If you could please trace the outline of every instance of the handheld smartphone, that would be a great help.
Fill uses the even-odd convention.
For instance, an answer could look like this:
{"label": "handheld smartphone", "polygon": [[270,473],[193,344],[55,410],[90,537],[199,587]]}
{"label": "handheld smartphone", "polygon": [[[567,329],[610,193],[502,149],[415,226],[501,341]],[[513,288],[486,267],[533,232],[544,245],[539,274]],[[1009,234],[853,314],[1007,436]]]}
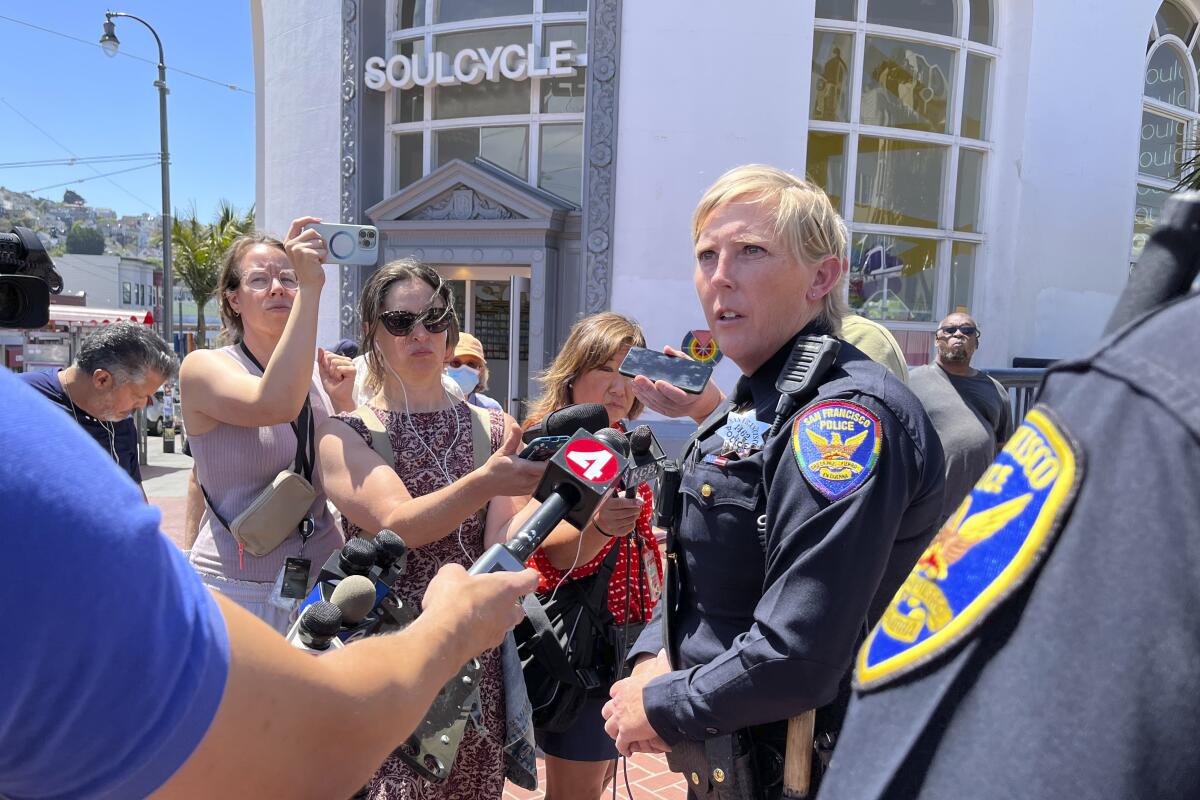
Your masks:
{"label": "handheld smartphone", "polygon": [[519,457],[533,461],[545,461],[552,457],[564,444],[570,440],[570,436],[542,436],[534,439],[519,453]]}
{"label": "handheld smartphone", "polygon": [[373,226],[341,224],[313,223],[304,227],[317,231],[325,241],[328,251],[328,262],[343,264],[374,265],[378,263],[379,251],[378,229]]}
{"label": "handheld smartphone", "polygon": [[711,376],[712,366],[680,357],[673,357],[660,352],[638,347],[631,347],[618,369],[620,374],[630,377],[643,375],[653,381],[663,380],[691,394],[699,394],[704,388]]}

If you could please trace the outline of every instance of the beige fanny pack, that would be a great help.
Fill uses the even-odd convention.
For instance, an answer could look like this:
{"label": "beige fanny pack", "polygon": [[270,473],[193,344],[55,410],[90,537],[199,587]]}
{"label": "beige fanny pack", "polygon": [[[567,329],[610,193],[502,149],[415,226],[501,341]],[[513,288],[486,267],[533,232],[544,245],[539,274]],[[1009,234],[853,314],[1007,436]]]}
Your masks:
{"label": "beige fanny pack", "polygon": [[[256,556],[264,556],[278,547],[295,531],[305,542],[316,528],[309,510],[318,495],[311,483],[315,459],[314,424],[310,402],[307,396],[298,418],[291,424],[297,440],[297,449],[293,470],[282,470],[231,523],[220,514],[202,484],[201,489],[212,513],[230,532],[239,545],[239,557],[242,550]],[[261,367],[243,343],[242,350],[255,365]]]}

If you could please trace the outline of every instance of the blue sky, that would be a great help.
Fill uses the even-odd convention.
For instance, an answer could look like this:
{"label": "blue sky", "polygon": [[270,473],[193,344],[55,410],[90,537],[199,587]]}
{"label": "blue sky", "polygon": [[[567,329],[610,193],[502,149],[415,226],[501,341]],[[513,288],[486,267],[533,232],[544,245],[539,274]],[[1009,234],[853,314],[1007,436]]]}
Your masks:
{"label": "blue sky", "polygon": [[[245,0],[211,0],[205,3],[134,0],[46,0],[0,4],[0,35],[4,44],[6,78],[0,85],[0,162],[12,162],[151,153],[155,158],[160,148],[158,94],[153,84],[156,79],[157,48],[149,31],[135,20],[115,19],[121,52],[149,59],[149,63],[124,56],[107,57],[98,45],[106,9],[136,14],[151,24],[162,39],[168,71],[168,127],[171,162],[171,204],[181,212],[194,205],[202,220],[211,218],[221,197],[246,210],[255,201],[255,92],[249,2]],[[22,168],[0,167],[0,186],[21,192],[75,180],[34,194],[60,201],[67,187],[81,194],[90,205],[112,208],[122,215],[161,211],[161,181],[157,161],[148,160],[102,164]],[[94,176],[143,164],[153,165],[105,179]],[[237,91],[177,72],[181,69],[246,91]],[[79,42],[17,23],[13,19],[83,40]]]}

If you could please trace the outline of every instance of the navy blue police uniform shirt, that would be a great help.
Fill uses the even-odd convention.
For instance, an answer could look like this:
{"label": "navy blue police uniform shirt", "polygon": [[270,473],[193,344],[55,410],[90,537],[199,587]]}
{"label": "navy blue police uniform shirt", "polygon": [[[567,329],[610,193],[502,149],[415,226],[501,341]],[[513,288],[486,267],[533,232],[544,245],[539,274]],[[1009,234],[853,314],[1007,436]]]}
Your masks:
{"label": "navy blue police uniform shirt", "polygon": [[920,560],[856,658],[855,694],[819,800],[890,798],[1195,798],[1200,790],[1200,489],[1200,374],[1179,355],[1200,351],[1200,296],[1193,295],[1149,314],[1105,340],[1090,357],[1051,369],[1035,407]]}
{"label": "navy blue police uniform shirt", "polygon": [[[918,400],[893,374],[844,342],[814,399],[794,414],[764,448],[744,458],[723,457],[724,435],[706,435],[684,458],[676,557],[682,566],[680,601],[669,621],[673,672],[648,682],[643,695],[649,721],[667,743],[708,738],[748,726],[781,720],[833,701],[844,682],[856,645],[933,536],[943,495],[943,457],[939,439]],[[773,421],[779,394],[774,384],[793,346],[791,341],[752,375],[740,380],[732,402],[748,404],[767,425]],[[664,648],[661,601],[630,657]]]}
{"label": "navy blue police uniform shirt", "polygon": [[62,409],[67,415],[77,419],[80,425],[123,470],[138,484],[142,481],[138,456],[136,427],[131,417],[117,422],[101,422],[74,405],[61,385],[56,372],[37,371],[16,374],[17,378],[25,382]]}

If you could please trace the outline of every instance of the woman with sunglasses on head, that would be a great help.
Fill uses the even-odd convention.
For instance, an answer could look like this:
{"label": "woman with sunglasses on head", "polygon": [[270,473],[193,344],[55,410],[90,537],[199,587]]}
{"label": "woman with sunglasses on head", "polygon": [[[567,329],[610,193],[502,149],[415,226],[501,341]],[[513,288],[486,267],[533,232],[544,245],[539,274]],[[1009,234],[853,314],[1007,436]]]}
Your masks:
{"label": "woman with sunglasses on head", "polygon": [[[447,393],[441,378],[459,335],[450,288],[433,269],[406,258],[383,266],[366,282],[360,302],[369,401],[354,412],[329,419],[318,431],[318,450],[327,492],[346,520],[346,534],[373,537],[382,529],[391,529],[402,537],[409,548],[405,572],[392,588],[412,608],[419,608],[428,584],[442,566],[452,562],[468,567],[493,543],[501,540],[515,511],[538,484],[546,465],[518,458],[520,427],[501,411],[474,408]],[[506,714],[500,655],[495,649],[483,655],[479,687],[483,726],[468,725],[447,780],[437,784],[427,781],[397,757],[391,756],[368,785],[371,798],[501,798],[505,779]]]}
{"label": "woman with sunglasses on head", "polygon": [[[238,238],[227,251],[218,281],[219,306],[226,333],[235,344],[216,350],[197,350],[185,357],[179,373],[184,417],[195,465],[194,476],[206,497],[197,536],[189,559],[207,585],[230,598],[281,632],[285,632],[297,603],[298,586],[285,591],[281,580],[286,563],[308,564],[307,583],[314,581],[318,568],[343,541],[322,494],[319,471],[312,468],[313,430],[334,411],[352,408],[353,371],[348,359],[319,351],[315,362],[318,303],[324,280],[325,243],[316,232],[303,227],[320,220],[308,216],[294,221],[284,242],[259,234]],[[272,484],[283,471],[297,468],[317,491],[305,517],[295,529],[283,529],[281,541],[266,554],[253,555],[229,528],[240,529],[236,521]]]}
{"label": "woman with sunglasses on head", "polygon": [[[618,650],[624,642],[631,646],[651,614],[661,587],[662,555],[651,525],[653,495],[648,484],[641,484],[632,499],[623,492],[605,502],[591,522],[580,531],[568,523],[561,523],[528,563],[541,574],[538,590],[541,599],[587,596],[598,573],[610,569],[605,608],[592,610],[608,623],[601,636],[611,645],[602,648],[593,667],[606,679],[590,695],[573,724],[561,731],[536,730],[537,742],[545,753],[547,800],[597,800],[613,775],[618,753],[611,738],[605,732],[601,711],[623,659]],[[631,347],[646,347],[645,337],[637,322],[613,312],[602,312],[577,321],[557,357],[542,378],[544,393],[531,409],[524,426],[530,428],[552,412],[571,404],[600,403],[606,408],[611,426],[625,431],[625,421],[637,418],[643,406],[633,395],[631,379],[619,374],[617,369]]]}

